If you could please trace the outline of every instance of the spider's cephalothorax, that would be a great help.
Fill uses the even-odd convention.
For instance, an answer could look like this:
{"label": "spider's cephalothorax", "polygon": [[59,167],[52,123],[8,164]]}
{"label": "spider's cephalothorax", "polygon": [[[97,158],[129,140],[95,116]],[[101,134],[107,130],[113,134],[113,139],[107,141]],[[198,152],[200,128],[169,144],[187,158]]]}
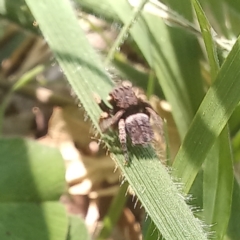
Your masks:
{"label": "spider's cephalothorax", "polygon": [[112,107],[110,108],[101,100],[98,101],[100,108],[104,111],[101,116],[99,124],[101,129],[103,132],[112,127],[118,129],[119,137],[120,142],[123,150],[126,162],[128,162],[127,143],[127,135],[130,138],[133,145],[138,145],[145,146],[149,144],[153,139],[154,135],[150,122],[150,116],[162,129],[162,120],[153,109],[149,103],[145,101],[144,96],[137,96],[130,82],[124,81],[110,92],[108,100]]}

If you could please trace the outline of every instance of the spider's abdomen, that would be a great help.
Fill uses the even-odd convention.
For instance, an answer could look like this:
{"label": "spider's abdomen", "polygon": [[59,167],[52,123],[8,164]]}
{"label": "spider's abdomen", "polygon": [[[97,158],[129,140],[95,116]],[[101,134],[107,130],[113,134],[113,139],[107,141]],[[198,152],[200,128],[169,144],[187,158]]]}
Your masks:
{"label": "spider's abdomen", "polygon": [[115,107],[122,109],[126,109],[130,107],[138,104],[138,100],[131,86],[123,86],[123,85],[121,86],[116,88],[109,94],[111,98],[109,103]]}
{"label": "spider's abdomen", "polygon": [[147,115],[143,113],[139,113],[131,115],[125,119],[125,126],[128,134],[131,140],[133,145],[137,145],[138,144],[142,145],[146,145],[150,142],[151,142],[154,137],[154,134],[152,129],[150,123],[148,115]]}

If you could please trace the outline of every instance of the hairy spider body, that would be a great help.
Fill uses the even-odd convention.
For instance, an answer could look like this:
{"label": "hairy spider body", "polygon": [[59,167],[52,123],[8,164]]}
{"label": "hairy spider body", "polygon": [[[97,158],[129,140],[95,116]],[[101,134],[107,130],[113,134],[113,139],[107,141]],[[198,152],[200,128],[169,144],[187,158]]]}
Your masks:
{"label": "hairy spider body", "polygon": [[153,140],[154,136],[153,130],[150,123],[150,116],[162,129],[162,120],[153,109],[150,104],[145,101],[142,97],[138,97],[135,93],[133,88],[130,82],[123,81],[120,85],[116,87],[110,92],[108,100],[112,107],[113,108],[109,108],[103,101],[99,99],[98,103],[100,107],[104,112],[102,114],[99,122],[101,130],[104,132],[111,127],[118,130],[119,138],[125,158],[127,164],[129,159],[128,155],[127,146],[127,136],[129,137],[133,145],[140,145],[145,147]]}
{"label": "hairy spider body", "polygon": [[145,146],[150,142],[151,142],[154,136],[153,131],[150,125],[149,117],[145,114],[141,113],[135,113],[137,114],[131,115],[125,120],[125,125],[127,133],[128,133],[133,145],[141,145]]}

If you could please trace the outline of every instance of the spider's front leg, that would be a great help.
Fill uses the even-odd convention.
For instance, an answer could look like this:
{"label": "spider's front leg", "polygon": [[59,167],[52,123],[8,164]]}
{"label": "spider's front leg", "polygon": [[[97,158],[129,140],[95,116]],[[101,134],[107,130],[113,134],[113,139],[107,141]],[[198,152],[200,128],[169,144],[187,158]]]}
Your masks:
{"label": "spider's front leg", "polygon": [[99,120],[99,124],[100,128],[103,133],[112,125],[112,117],[106,112],[102,112]]}
{"label": "spider's front leg", "polygon": [[118,124],[119,136],[119,140],[121,144],[122,149],[125,159],[125,165],[127,165],[129,161],[129,158],[127,148],[127,136],[126,132],[124,119],[120,119],[119,123]]}
{"label": "spider's front leg", "polygon": [[104,132],[110,128],[110,127],[115,125],[119,120],[121,118],[125,111],[123,110],[119,110],[121,111],[118,111],[115,115],[111,117],[109,114],[110,113],[104,112],[102,113],[100,119],[99,123],[101,131]]}
{"label": "spider's front leg", "polygon": [[94,93],[95,102],[98,104],[102,111],[110,114],[112,110],[112,109],[108,107],[106,103],[102,100],[98,94]]}

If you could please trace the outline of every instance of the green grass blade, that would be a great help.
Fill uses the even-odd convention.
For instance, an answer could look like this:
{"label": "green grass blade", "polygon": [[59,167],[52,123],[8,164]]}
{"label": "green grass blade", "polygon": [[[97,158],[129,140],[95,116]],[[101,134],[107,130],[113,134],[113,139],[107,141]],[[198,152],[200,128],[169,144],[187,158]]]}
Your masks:
{"label": "green grass blade", "polygon": [[[91,96],[95,92],[105,98],[111,87],[111,84],[105,72],[100,59],[96,54],[87,41],[85,35],[79,27],[78,22],[72,11],[69,1],[65,0],[44,0],[40,1],[30,0],[26,0],[27,3],[38,23],[48,43],[56,57],[68,80],[84,107],[90,117],[96,128],[98,128],[98,118],[101,111]],[[124,175],[130,184],[153,221],[164,237],[171,240],[176,239],[180,240],[193,239],[207,239],[206,234],[198,220],[194,216],[180,195],[176,185],[172,181],[168,173],[163,165],[161,165],[151,147],[148,148],[130,148],[132,161],[129,167],[124,166],[124,159],[121,153],[115,153],[113,156]],[[108,141],[107,145],[113,144]]]}
{"label": "green grass blade", "polygon": [[[100,111],[94,99],[94,94],[97,93],[102,97],[106,97],[111,88],[112,84],[107,76],[100,58],[96,54],[92,48],[88,48],[85,52],[84,46],[88,45],[88,41],[77,23],[73,12],[65,1],[61,1],[62,4],[66,4],[71,12],[66,15],[54,14],[52,18],[49,13],[46,17],[44,23],[50,26],[43,29],[44,36],[52,49],[65,74],[76,94],[87,111],[89,116],[97,128],[98,126],[98,119]],[[42,1],[38,4],[31,5],[31,10],[38,6],[43,11],[47,10],[48,3],[46,1]],[[60,27],[55,27],[56,22],[50,22],[54,20],[55,15],[58,17],[58,23]],[[36,16],[40,15],[39,19],[42,21],[42,11],[38,14],[33,14]],[[33,1],[25,1],[30,5]],[[54,38],[50,37],[52,34],[56,34]],[[68,10],[61,9],[64,13]],[[75,25],[70,25],[68,21],[74,24]],[[65,20],[68,15],[69,20]],[[58,37],[62,35],[62,38]]]}
{"label": "green grass blade", "polygon": [[[204,217],[207,224],[211,225],[211,231],[214,232],[217,239],[222,239],[225,234],[230,216],[232,199],[233,183],[233,176],[232,157],[229,136],[229,132],[226,126],[218,138],[212,149],[209,152],[204,165],[203,201]],[[197,0],[192,0],[193,5],[199,22],[205,45],[210,66],[212,81],[214,81],[217,75],[219,68],[219,66],[216,49],[211,33],[211,27],[200,5]]]}
{"label": "green grass blade", "polygon": [[239,183],[235,178],[234,185],[234,189],[232,199],[233,197],[231,212],[231,216],[228,227],[227,234],[231,240],[236,240],[240,239],[240,230],[239,226],[240,212],[240,187]]}
{"label": "green grass blade", "polygon": [[212,37],[212,32],[213,30],[210,25],[200,5],[197,0],[192,0],[193,5],[196,13],[201,30],[207,53],[208,58],[210,66],[210,70],[212,79],[212,81],[214,81],[216,77],[219,70],[219,61],[217,55],[216,47]]}
{"label": "green grass blade", "polygon": [[236,133],[237,135],[240,128],[240,121],[239,123],[240,115],[240,104],[238,104],[238,105],[234,111],[230,119],[229,120],[229,124],[231,136],[234,136],[235,138]]}
{"label": "green grass blade", "polygon": [[62,240],[66,238],[68,227],[68,221],[64,207],[58,200],[66,188],[65,177],[65,168],[61,154],[57,149],[45,146],[35,142],[19,138],[0,138],[0,176],[1,174],[0,189],[1,194],[0,201],[0,239],[13,239],[18,240],[29,239],[42,240],[46,239],[57,240]]}
{"label": "green grass blade", "polygon": [[239,95],[240,83],[239,79],[240,75],[239,65],[240,57],[240,39],[238,39],[235,44],[220,70],[215,81],[208,91],[193,121],[181,147],[176,157],[173,167],[176,171],[175,172],[176,176],[180,178],[185,185],[185,191],[188,192],[201,166],[207,155],[207,154],[222,131],[235,108],[240,100],[240,93]]}
{"label": "green grass blade", "polygon": [[65,209],[63,205],[57,201],[48,201],[40,203],[33,202],[29,203],[25,202],[9,202],[1,203],[0,206],[1,215],[0,216],[0,240],[24,240],[28,239],[41,240],[65,240],[67,235],[68,227],[68,220]]}
{"label": "green grass blade", "polygon": [[211,230],[216,238],[217,239],[222,239],[226,233],[227,228],[230,217],[231,211],[232,198],[234,177],[233,176],[232,158],[230,150],[230,143],[228,140],[228,129],[224,127],[224,130],[221,134],[211,150],[208,155],[204,167],[203,197],[203,212],[204,218],[207,224],[211,225]]}
{"label": "green grass blade", "polygon": [[0,181],[0,189],[1,193],[0,204],[3,202],[22,202],[26,201],[31,202],[57,201],[66,188],[64,175],[65,171],[63,160],[59,151],[56,149],[42,145],[33,141],[26,140],[19,138],[0,138],[0,153],[1,157],[0,162],[0,173],[2,181]]}
{"label": "green grass blade", "polygon": [[143,239],[146,240],[152,240],[157,239],[162,240],[162,238],[155,225],[150,218],[147,218],[145,222],[143,224],[143,231],[142,229],[143,235]]}

